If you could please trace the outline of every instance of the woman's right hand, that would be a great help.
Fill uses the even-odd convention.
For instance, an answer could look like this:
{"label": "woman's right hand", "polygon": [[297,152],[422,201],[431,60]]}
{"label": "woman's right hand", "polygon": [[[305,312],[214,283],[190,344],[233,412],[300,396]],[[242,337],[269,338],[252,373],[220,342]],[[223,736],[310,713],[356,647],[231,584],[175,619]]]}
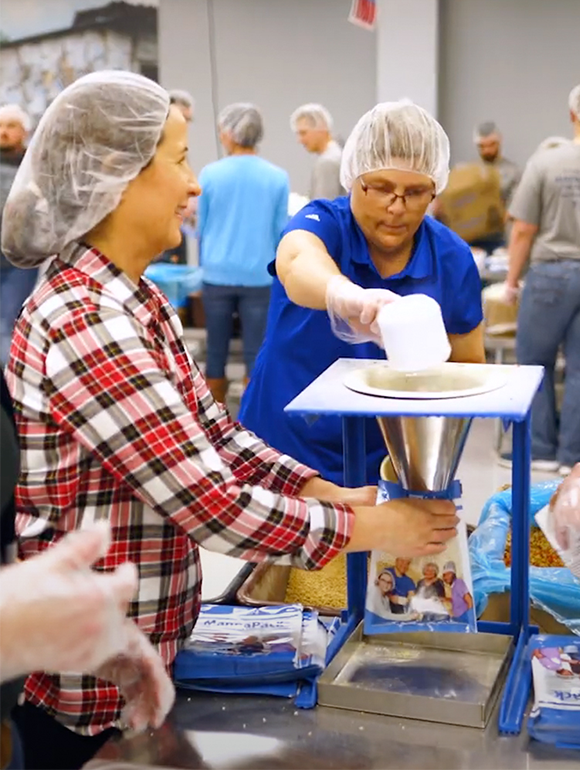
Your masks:
{"label": "woman's right hand", "polygon": [[456,525],[459,521],[454,503],[446,500],[401,499],[386,502],[372,508],[355,508],[355,522],[350,542],[346,550],[351,552],[356,551],[382,550],[400,557],[414,558],[418,556],[435,555],[444,551],[447,542],[457,535]]}
{"label": "woman's right hand", "polygon": [[360,343],[370,341],[382,347],[382,338],[377,322],[377,318],[382,307],[399,299],[399,295],[385,289],[365,289],[353,283],[343,275],[337,275],[330,279],[327,285],[326,296],[326,306],[333,331],[339,338],[351,343]]}

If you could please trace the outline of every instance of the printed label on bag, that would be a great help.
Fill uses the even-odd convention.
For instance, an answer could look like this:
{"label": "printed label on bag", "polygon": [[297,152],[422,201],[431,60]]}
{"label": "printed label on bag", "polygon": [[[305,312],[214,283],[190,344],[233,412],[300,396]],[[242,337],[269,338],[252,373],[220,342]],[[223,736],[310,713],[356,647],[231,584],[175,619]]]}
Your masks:
{"label": "printed label on bag", "polygon": [[538,648],[533,651],[532,664],[534,687],[534,711],[546,707],[569,711],[580,711],[580,643],[572,643],[559,647],[548,647]]}
{"label": "printed label on bag", "polygon": [[[366,634],[400,631],[431,630],[461,632],[476,631],[477,625],[468,553],[466,525],[460,521],[457,537],[449,542],[444,552],[438,555],[411,559],[383,551],[372,551],[366,600],[364,630]],[[408,495],[399,485],[382,482],[379,488],[378,503]]]}

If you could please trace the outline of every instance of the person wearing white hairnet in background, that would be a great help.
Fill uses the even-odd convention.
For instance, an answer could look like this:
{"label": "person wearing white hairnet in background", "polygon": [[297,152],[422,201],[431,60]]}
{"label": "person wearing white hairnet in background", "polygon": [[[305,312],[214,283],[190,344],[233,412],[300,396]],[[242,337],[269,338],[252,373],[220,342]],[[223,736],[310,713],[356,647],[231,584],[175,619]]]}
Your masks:
{"label": "person wearing white hairnet in background", "polygon": [[492,166],[499,172],[500,178],[501,194],[505,207],[509,206],[521,177],[521,172],[517,164],[504,157],[502,153],[502,136],[495,122],[487,121],[478,125],[474,131],[474,142],[477,148],[483,166]]}
{"label": "person wearing white hairnet in background", "polygon": [[[18,105],[8,104],[0,107],[0,228],[2,219],[2,213],[13,181],[24,155],[27,137],[31,126],[30,116]],[[0,366],[2,367],[7,363],[13,327],[23,303],[33,289],[38,271],[24,271],[12,265],[0,251]]]}
{"label": "person wearing white hairnet in background", "polygon": [[[503,156],[502,151],[502,136],[495,122],[487,121],[480,124],[475,128],[473,138],[479,154],[481,163],[487,169],[491,168],[498,172],[499,178],[499,192],[503,206],[507,209],[513,197],[521,176],[521,171],[517,165]],[[509,226],[506,215],[503,227],[495,232],[488,232],[485,236],[469,241],[471,247],[484,249],[488,254],[492,254],[496,249],[505,246],[509,233]]]}
{"label": "person wearing white hairnet in background", "polygon": [[173,89],[169,91],[170,103],[171,105],[175,105],[180,111],[188,123],[192,123],[194,116],[195,102],[192,96],[188,91],[180,89]]}
{"label": "person wearing white hairnet in background", "polygon": [[218,117],[219,136],[227,156],[205,167],[200,174],[200,183],[203,191],[198,203],[198,229],[200,261],[204,271],[203,299],[207,333],[206,381],[215,399],[221,402],[225,401],[227,391],[226,368],[235,312],[239,314],[247,381],[251,377],[257,353],[264,337],[272,279],[266,267],[273,260],[283,230],[288,220],[289,179],[287,172],[258,156],[258,146],[263,137],[263,118],[256,106],[246,103],[236,103],[225,108]]}
{"label": "person wearing white hairnet in background", "polygon": [[[520,279],[527,261],[531,262],[522,293],[518,316],[517,341],[517,363],[541,365],[545,368],[544,384],[534,399],[532,410],[532,467],[538,470],[558,471],[565,476],[580,459],[580,84],[569,93],[568,109],[573,131],[573,141],[533,155],[526,167],[509,211],[513,224],[509,245],[509,267],[506,282],[506,299],[514,302],[520,291]],[[566,362],[563,400],[559,416],[557,410],[554,381],[556,358],[562,345]],[[511,453],[500,456],[500,464],[511,467]]]}
{"label": "person wearing white hairnet in background", "polygon": [[[16,492],[18,532],[46,522],[46,529],[21,541],[21,555],[28,559],[71,530],[88,528],[96,518],[110,521],[113,544],[99,567],[111,572],[129,558],[139,569],[139,585],[127,613],[150,638],[168,668],[190,634],[199,613],[202,579],[198,545],[252,562],[276,558],[296,567],[317,570],[343,551],[365,551],[375,547],[409,556],[439,553],[456,533],[455,506],[447,501],[392,501],[376,506],[376,488],[345,489],[322,479],[316,471],[276,451],[234,421],[214,399],[186,347],[179,318],[162,292],[142,275],[156,255],[180,242],[180,226],[189,198],[201,192],[188,163],[187,122],[161,86],[133,72],[97,72],[79,79],[59,94],[41,119],[7,201],[2,234],[2,248],[12,263],[33,268],[52,254],[57,255],[23,309],[13,336],[7,382],[16,405],[22,468]],[[124,725],[122,691],[99,678],[37,672],[27,679],[24,703],[15,713],[15,722],[24,736],[27,768],[76,768],[95,753],[94,736]]]}
{"label": "person wearing white hairnet in background", "polygon": [[[375,322],[379,309],[396,295],[427,293],[440,304],[455,361],[484,362],[480,279],[471,252],[462,239],[425,214],[434,196],[444,188],[448,177],[449,141],[440,124],[422,108],[408,102],[378,104],[360,119],[344,146],[341,170],[342,183],[350,194],[331,201],[316,200],[301,210],[288,225],[271,269],[275,275],[266,338],[241,406],[240,417],[242,423],[281,451],[288,452],[320,471],[323,475],[337,483],[343,482],[342,429],[339,417],[321,417],[313,424],[286,415],[283,408],[321,373],[340,357],[384,358]],[[385,451],[378,425],[369,423],[366,432],[368,482],[376,482]]]}
{"label": "person wearing white hairnet in background", "polygon": [[309,152],[318,156],[312,169],[309,193],[310,200],[322,198],[331,200],[345,193],[340,181],[341,146],[332,136],[333,119],[327,109],[320,104],[310,103],[297,108],[291,115],[290,124],[300,143]]}

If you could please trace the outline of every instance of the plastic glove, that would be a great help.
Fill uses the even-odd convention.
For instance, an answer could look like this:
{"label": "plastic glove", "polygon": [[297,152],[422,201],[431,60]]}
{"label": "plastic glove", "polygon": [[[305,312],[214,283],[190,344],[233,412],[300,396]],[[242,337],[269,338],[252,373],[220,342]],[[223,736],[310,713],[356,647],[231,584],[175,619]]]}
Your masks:
{"label": "plastic glove", "polygon": [[5,681],[36,670],[52,672],[90,672],[128,646],[126,612],[137,586],[138,576],[134,565],[127,563],[110,573],[95,572],[90,567],[107,553],[110,542],[110,528],[107,522],[98,522],[92,530],[74,532],[39,555],[0,570],[0,620],[2,627],[0,638],[0,680]]}
{"label": "plastic glove", "polygon": [[569,476],[562,483],[550,502],[550,522],[558,545],[565,551],[571,551],[572,563],[568,565],[574,573],[580,576],[580,464],[576,464]]}
{"label": "plastic glove", "polygon": [[117,686],[126,702],[122,717],[123,721],[133,730],[141,732],[149,727],[158,728],[162,725],[173,704],[175,697],[175,691],[161,658],[146,636],[131,620],[126,620],[127,647],[123,652],[107,661],[94,671],[94,675]]}
{"label": "plastic glove", "polygon": [[505,304],[510,305],[514,305],[518,301],[521,291],[521,286],[515,286],[505,283],[503,287],[503,300]]}
{"label": "plastic glove", "polygon": [[396,294],[386,289],[364,289],[343,276],[335,276],[328,282],[326,294],[326,305],[333,332],[339,338],[352,344],[356,344],[370,341],[382,347],[382,337],[376,321],[379,311],[384,305],[389,304],[400,297]]}

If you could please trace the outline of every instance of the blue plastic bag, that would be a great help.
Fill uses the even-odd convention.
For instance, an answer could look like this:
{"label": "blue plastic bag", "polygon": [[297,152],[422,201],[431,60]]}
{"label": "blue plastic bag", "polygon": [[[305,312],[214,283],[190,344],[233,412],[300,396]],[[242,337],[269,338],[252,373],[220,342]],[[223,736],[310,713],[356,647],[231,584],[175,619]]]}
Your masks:
{"label": "blue plastic bag", "polygon": [[186,306],[188,296],[200,290],[202,286],[203,276],[202,268],[158,262],[149,265],[145,272],[145,276],[154,283],[163,291],[170,303],[176,308]]}
{"label": "blue plastic bag", "polygon": [[542,636],[532,637],[528,647],[528,653],[531,657],[534,687],[534,704],[528,720],[528,731],[531,737],[539,741],[554,744],[559,747],[580,749],[580,643],[572,637],[562,636]]}
{"label": "blue plastic bag", "polygon": [[[485,609],[489,595],[509,591],[511,586],[511,571],[503,562],[507,536],[511,528],[512,496],[510,489],[493,495],[484,506],[478,526],[469,539],[469,549],[476,611],[479,618]],[[580,581],[566,568],[546,568],[530,567],[530,598],[534,606],[547,612],[575,633],[580,635]],[[532,485],[530,499],[530,516],[532,525],[536,513],[547,504],[560,482],[556,480]]]}
{"label": "blue plastic bag", "polygon": [[185,647],[176,657],[173,670],[174,682],[180,688],[227,693],[276,695],[294,699],[295,705],[301,708],[312,708],[316,703],[316,680],[324,669],[326,649],[329,640],[335,632],[335,623],[328,627],[319,620],[317,612],[303,609],[301,605],[288,605],[254,608],[219,605],[203,605],[197,625]]}

